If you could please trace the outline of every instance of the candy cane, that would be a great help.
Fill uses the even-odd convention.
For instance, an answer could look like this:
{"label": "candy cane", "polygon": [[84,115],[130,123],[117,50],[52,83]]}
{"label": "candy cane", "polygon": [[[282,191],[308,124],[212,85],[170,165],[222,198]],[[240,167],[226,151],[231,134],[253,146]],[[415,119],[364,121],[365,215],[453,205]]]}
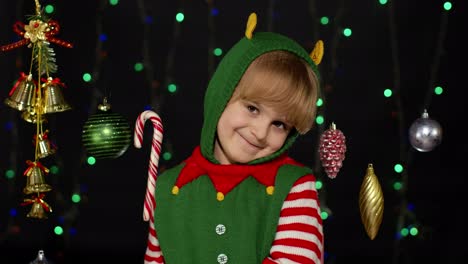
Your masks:
{"label": "candy cane", "polygon": [[158,172],[158,165],[161,149],[161,144],[163,137],[163,126],[159,115],[154,112],[150,110],[146,110],[139,115],[136,121],[135,129],[134,134],[134,146],[137,148],[141,148],[143,139],[143,133],[146,120],[150,119],[153,124],[154,134],[153,133],[152,146],[148,170],[148,176],[146,192],[145,196],[143,216],[144,222],[149,220],[153,221],[155,205],[155,200],[154,196],[155,190],[155,184]]}
{"label": "candy cane", "polygon": [[154,112],[150,110],[146,110],[139,115],[136,121],[134,136],[134,146],[137,148],[142,148],[143,132],[146,120],[150,119],[153,124],[153,128],[154,132],[152,141],[152,145],[148,170],[148,178],[144,204],[143,217],[144,221],[149,221],[149,229],[147,245],[144,261],[145,264],[156,263],[164,263],[164,259],[161,252],[154,225],[154,211],[156,206],[154,197],[155,191],[155,185],[158,172],[158,166],[161,149],[161,144],[163,137],[163,126],[160,117]]}

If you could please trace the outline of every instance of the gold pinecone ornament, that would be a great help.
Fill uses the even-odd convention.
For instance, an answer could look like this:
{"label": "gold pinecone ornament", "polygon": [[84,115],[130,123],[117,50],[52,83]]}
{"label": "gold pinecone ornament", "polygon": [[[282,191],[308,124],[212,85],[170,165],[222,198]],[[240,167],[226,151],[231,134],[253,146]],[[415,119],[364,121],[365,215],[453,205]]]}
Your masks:
{"label": "gold pinecone ornament", "polygon": [[374,172],[373,165],[368,163],[366,174],[361,185],[359,196],[359,204],[361,219],[367,233],[371,240],[375,238],[379,230],[382,221],[384,208],[384,198],[382,190],[377,177]]}

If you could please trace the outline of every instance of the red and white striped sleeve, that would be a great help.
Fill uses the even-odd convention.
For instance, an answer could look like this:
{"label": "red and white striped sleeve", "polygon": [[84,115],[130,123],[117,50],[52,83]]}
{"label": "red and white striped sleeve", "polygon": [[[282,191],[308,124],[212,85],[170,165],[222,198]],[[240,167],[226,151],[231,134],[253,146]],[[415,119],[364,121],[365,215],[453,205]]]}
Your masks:
{"label": "red and white striped sleeve", "polygon": [[281,211],[274,242],[270,251],[270,256],[264,260],[262,264],[316,264],[323,263],[323,251],[324,247],[323,228],[320,212],[320,206],[318,197],[318,193],[315,187],[315,177],[312,175],[307,175],[298,179],[294,184],[284,202]]}

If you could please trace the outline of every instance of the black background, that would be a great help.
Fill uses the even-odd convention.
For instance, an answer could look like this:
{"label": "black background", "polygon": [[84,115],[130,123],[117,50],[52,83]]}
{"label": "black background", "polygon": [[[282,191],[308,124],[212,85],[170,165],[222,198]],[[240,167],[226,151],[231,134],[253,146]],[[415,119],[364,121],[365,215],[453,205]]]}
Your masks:
{"label": "black background", "polygon": [[[173,152],[171,161],[161,160],[160,169],[177,164],[190,154],[198,143],[202,121],[202,99],[211,71],[209,67],[209,38],[213,37],[215,45],[225,52],[243,35],[248,15],[255,11],[258,16],[257,32],[271,30],[290,36],[311,51],[315,39],[322,38],[325,43],[325,56],[320,67],[327,104],[320,110],[325,117],[325,124],[299,139],[291,153],[293,157],[314,168],[325,187],[322,192],[323,206],[327,206],[333,214],[324,222],[326,250],[326,263],[347,263],[354,261],[381,263],[460,263],[467,259],[463,196],[466,181],[463,162],[466,155],[465,122],[465,87],[456,81],[456,69],[464,69],[464,61],[456,62],[465,52],[460,46],[463,29],[461,19],[464,12],[461,1],[453,2],[453,9],[449,13],[440,61],[435,75],[431,75],[443,10],[441,1],[393,1],[396,38],[392,38],[390,33],[388,5],[379,5],[377,1],[284,1],[212,1],[219,14],[212,19],[215,31],[209,32],[209,4],[205,1],[122,1],[116,6],[109,6],[106,1],[41,1],[41,5],[53,4],[56,8],[51,17],[60,23],[62,29],[56,37],[74,44],[72,50],[53,44],[59,69],[57,75],[68,86],[63,91],[73,110],[55,114],[47,120],[51,135],[58,147],[58,153],[44,163],[58,165],[61,173],[49,177],[54,189],[45,199],[55,208],[46,221],[25,218],[29,208],[20,206],[22,199],[24,162],[33,156],[31,138],[35,131],[32,125],[21,120],[19,112],[4,105],[0,106],[0,173],[0,251],[1,263],[27,263],[34,259],[38,249],[45,249],[47,257],[55,263],[86,263],[103,262],[142,263],[147,238],[147,223],[142,220],[143,201],[146,183],[152,133],[152,127],[146,125],[143,149],[137,149],[131,145],[121,158],[99,161],[93,167],[85,163],[86,154],[81,142],[82,127],[104,95],[108,96],[113,110],[127,118],[132,129],[137,116],[149,106],[157,109],[164,123],[164,148]],[[372,163],[384,191],[385,203],[384,218],[377,237],[372,241],[367,237],[360,219],[358,201],[359,189],[368,163]],[[425,103],[431,77],[445,90],[441,96],[432,96],[428,109],[430,117],[438,121],[443,128],[443,142],[432,151],[424,153],[411,150],[407,138],[408,127],[420,115]],[[321,130],[332,121],[345,133],[348,148],[344,165],[336,179],[328,179],[321,170],[316,155],[317,138]],[[11,28],[15,21],[27,22],[26,15],[35,14],[34,1],[0,1],[0,46],[19,40]],[[29,69],[30,49],[23,47],[0,53],[0,94],[5,98],[20,72]],[[399,240],[397,257],[395,235],[400,203],[403,198],[414,207],[414,219],[409,218],[405,225],[418,224],[420,235]],[[397,41],[401,91],[392,98],[383,98],[383,89],[394,86],[391,40]],[[399,162],[407,165],[408,191],[403,197],[392,189],[393,182],[401,176],[393,171],[393,165]],[[101,64],[97,64],[97,25],[101,25],[107,38],[98,54],[106,54]],[[320,26],[310,12],[309,3],[315,3],[317,16],[328,16],[331,20],[329,26]],[[338,28],[350,27],[353,31],[352,37],[334,39]],[[96,71],[100,73],[93,83],[83,83],[82,73]],[[146,32],[138,4],[143,4],[143,11],[153,19]],[[132,65],[145,59],[150,63],[144,72],[135,72]],[[65,219],[65,235],[54,236],[53,227],[62,223],[60,219]],[[69,198],[76,190],[82,194],[82,202],[77,205],[70,204]],[[164,87],[172,80],[178,84],[178,91],[171,95]],[[185,22],[174,25],[175,13],[184,10]],[[7,180],[3,173],[13,167],[16,171],[16,180]],[[400,152],[409,153],[410,160],[400,160]],[[395,116],[404,117],[401,136],[398,120]],[[149,68],[154,81],[150,83],[145,76]],[[272,5],[274,19],[269,23],[269,9]],[[13,218],[9,214],[12,207],[19,213]],[[397,108],[397,95],[401,100],[402,108]],[[69,235],[69,227],[77,232]],[[215,66],[220,58],[214,57]]]}

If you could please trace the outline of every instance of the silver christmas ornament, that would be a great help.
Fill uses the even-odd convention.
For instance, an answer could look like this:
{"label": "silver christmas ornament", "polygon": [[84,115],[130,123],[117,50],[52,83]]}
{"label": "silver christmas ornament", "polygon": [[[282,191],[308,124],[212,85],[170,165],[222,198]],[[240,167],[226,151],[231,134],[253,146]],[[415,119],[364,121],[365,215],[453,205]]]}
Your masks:
{"label": "silver christmas ornament", "polygon": [[51,262],[49,262],[46,258],[43,250],[39,250],[37,255],[36,259],[29,263],[32,264],[51,264]]}
{"label": "silver christmas ornament", "polygon": [[426,110],[425,109],[420,118],[415,120],[410,127],[409,132],[409,140],[411,145],[417,150],[421,152],[428,152],[432,150],[441,143],[442,137],[442,128],[438,122],[430,118]]}

